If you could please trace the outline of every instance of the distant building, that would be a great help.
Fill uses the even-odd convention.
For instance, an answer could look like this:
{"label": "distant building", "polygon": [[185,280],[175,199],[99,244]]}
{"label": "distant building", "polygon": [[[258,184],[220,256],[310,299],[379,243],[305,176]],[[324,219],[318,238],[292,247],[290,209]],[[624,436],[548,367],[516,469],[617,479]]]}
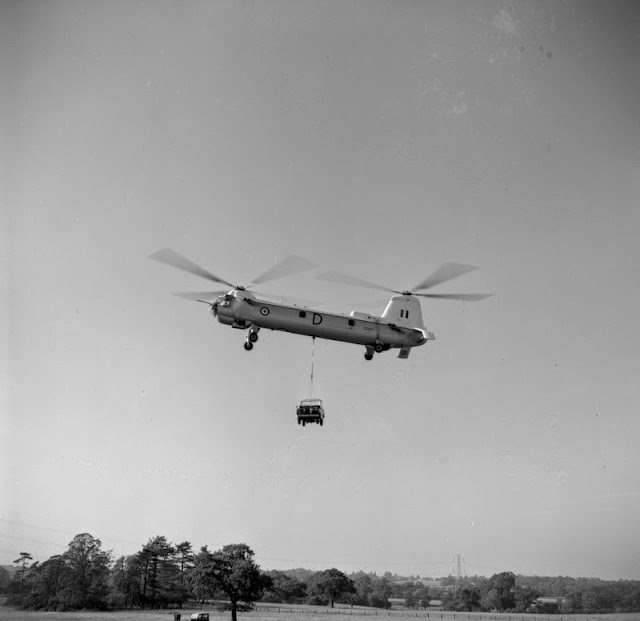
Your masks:
{"label": "distant building", "polygon": [[442,586],[441,581],[439,580],[432,579],[428,578],[424,578],[419,581],[424,585],[422,586],[424,586],[428,588],[441,588]]}
{"label": "distant building", "polygon": [[[391,605],[392,609],[401,610],[405,609],[405,598],[397,598],[389,597],[388,600]],[[429,600],[429,607],[435,610],[439,610],[442,605],[442,600]],[[418,605],[418,609],[423,607]]]}
{"label": "distant building", "polygon": [[531,611],[535,613],[546,614],[554,614],[560,612],[561,609],[566,599],[565,597],[557,597],[552,596],[548,597],[538,597],[531,607]]}

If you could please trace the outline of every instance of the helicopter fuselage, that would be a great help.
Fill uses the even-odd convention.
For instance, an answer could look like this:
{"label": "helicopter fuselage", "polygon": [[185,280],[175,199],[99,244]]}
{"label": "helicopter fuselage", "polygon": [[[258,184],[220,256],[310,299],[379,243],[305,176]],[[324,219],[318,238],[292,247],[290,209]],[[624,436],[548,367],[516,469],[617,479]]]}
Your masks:
{"label": "helicopter fuselage", "polygon": [[[411,289],[401,291],[338,272],[327,272],[317,277],[323,280],[394,293],[381,316],[353,311],[349,315],[317,311],[301,306],[266,301],[247,291],[249,287],[309,270],[316,266],[312,262],[294,255],[287,256],[245,285],[235,285],[207,270],[169,247],[150,254],[151,259],[212,282],[228,286],[232,289],[221,295],[222,291],[182,293],[176,295],[208,304],[212,313],[222,324],[248,331],[244,349],[251,350],[258,339],[258,332],[262,328],[363,345],[366,351],[365,358],[370,361],[374,354],[394,348],[400,349],[398,358],[407,358],[412,348],[423,345],[436,337],[424,327],[419,298],[434,298],[465,301],[477,301],[489,298],[492,294],[464,293],[425,293],[424,291],[474,270],[474,266],[457,263],[446,263]],[[215,302],[206,301],[217,295]]]}
{"label": "helicopter fuselage", "polygon": [[[235,289],[217,299],[211,306],[212,312],[220,323],[239,329],[248,329],[246,349],[251,349],[253,342],[257,341],[257,332],[262,328],[363,345],[367,348],[366,358],[370,360],[374,352],[382,352],[394,347],[400,349],[399,357],[407,358],[411,348],[420,346],[435,338],[433,334],[421,327],[402,326],[388,321],[388,319],[354,311],[349,315],[324,312],[303,307],[276,303],[260,299],[244,290]],[[398,296],[397,299],[407,299],[413,296]],[[388,308],[392,305],[395,298],[391,299]]]}

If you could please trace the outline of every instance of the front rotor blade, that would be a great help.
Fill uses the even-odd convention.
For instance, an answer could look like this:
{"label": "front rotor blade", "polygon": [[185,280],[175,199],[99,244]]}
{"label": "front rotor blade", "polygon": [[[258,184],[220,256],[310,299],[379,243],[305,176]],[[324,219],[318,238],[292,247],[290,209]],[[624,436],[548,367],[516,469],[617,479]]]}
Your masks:
{"label": "front rotor blade", "polygon": [[463,294],[465,293],[457,294],[441,294],[435,293],[433,294],[416,293],[412,294],[419,297],[431,298],[435,298],[451,300],[474,301],[478,301],[486,299],[493,296],[493,294]]}
{"label": "front rotor blade", "polygon": [[294,306],[307,308],[311,306],[318,305],[317,301],[304,298],[299,298],[286,295],[280,295],[253,290],[251,291],[254,295],[263,297],[277,301],[286,306]]}
{"label": "front rotor blade", "polygon": [[430,288],[479,268],[470,265],[455,263],[444,263],[441,267],[428,277],[413,288],[412,291],[417,291]]}
{"label": "front rotor blade", "polygon": [[180,254],[171,249],[167,248],[153,253],[149,258],[205,279],[218,283],[227,285],[232,288],[235,286],[211,273]]}
{"label": "front rotor blade", "polygon": [[190,300],[197,301],[202,301],[206,302],[207,299],[216,298],[228,292],[226,291],[208,291],[206,292],[181,292],[173,293],[175,296]]}
{"label": "front rotor blade", "polygon": [[312,269],[317,265],[308,260],[295,255],[289,255],[264,272],[259,276],[251,281],[251,284],[259,284]]}
{"label": "front rotor blade", "polygon": [[365,280],[335,271],[331,271],[319,275],[316,279],[332,282],[362,287],[371,289],[380,290],[392,293],[399,293],[401,292]]}

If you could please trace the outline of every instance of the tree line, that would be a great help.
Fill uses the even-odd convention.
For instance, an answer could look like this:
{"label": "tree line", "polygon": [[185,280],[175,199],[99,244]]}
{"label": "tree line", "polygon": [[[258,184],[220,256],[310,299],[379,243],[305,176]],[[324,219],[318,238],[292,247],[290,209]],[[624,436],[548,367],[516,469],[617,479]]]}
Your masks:
{"label": "tree line", "polygon": [[[65,552],[36,563],[28,552],[22,552],[16,561],[12,579],[0,572],[0,586],[8,595],[7,603],[20,608],[47,610],[176,608],[215,601],[225,602],[234,621],[238,612],[258,601],[278,603],[332,606],[337,603],[390,609],[392,600],[399,600],[407,608],[428,608],[436,599],[446,611],[474,611],[571,613],[640,612],[640,581],[607,581],[585,578],[517,576],[511,572],[498,573],[489,578],[477,576],[456,580],[450,576],[441,580],[439,587],[426,586],[418,579],[400,579],[388,572],[381,576],[360,571],[348,575],[334,568],[322,571],[313,571],[304,569],[263,571],[254,561],[254,553],[247,544],[229,544],[213,552],[205,545],[196,552],[189,541],[173,544],[163,536],[152,537],[135,554],[113,558],[111,551],[103,550],[100,540],[85,532],[73,538]],[[542,595],[558,599],[554,601],[539,601]]]}
{"label": "tree line", "polygon": [[253,560],[254,552],[245,544],[230,544],[217,551],[210,551],[206,545],[195,554],[189,541],[174,545],[163,536],[152,537],[136,554],[112,559],[112,552],[103,550],[100,540],[87,533],[82,533],[74,537],[64,554],[53,556],[41,563],[33,561],[31,554],[23,552],[14,562],[16,570],[8,589],[9,593],[7,603],[21,608],[64,611],[85,609],[166,608],[181,608],[184,603],[217,599],[228,601],[233,620],[243,603],[255,601],[270,584],[270,580]]}
{"label": "tree line", "polygon": [[[587,614],[640,612],[640,581],[630,580],[606,581],[594,578],[550,577],[515,575],[511,572],[502,572],[489,578],[478,576],[462,579],[443,596],[443,607],[448,610],[464,611],[533,612],[547,614]],[[456,582],[450,577],[445,583],[451,584]]]}

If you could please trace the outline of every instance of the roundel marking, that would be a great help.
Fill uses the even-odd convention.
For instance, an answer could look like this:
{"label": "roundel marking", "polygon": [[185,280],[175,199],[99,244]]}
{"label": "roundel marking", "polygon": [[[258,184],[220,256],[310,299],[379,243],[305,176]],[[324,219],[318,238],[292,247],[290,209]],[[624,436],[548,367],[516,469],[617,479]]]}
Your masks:
{"label": "roundel marking", "polygon": [[266,306],[264,306],[260,309],[260,313],[264,316],[268,315],[270,311]]}

